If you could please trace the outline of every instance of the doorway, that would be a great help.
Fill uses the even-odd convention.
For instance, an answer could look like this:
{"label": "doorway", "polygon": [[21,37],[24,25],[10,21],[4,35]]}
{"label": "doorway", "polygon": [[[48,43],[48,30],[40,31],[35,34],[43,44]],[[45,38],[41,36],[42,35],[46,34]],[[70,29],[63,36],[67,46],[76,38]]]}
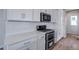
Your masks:
{"label": "doorway", "polygon": [[79,20],[79,14],[78,10],[73,10],[75,11],[70,11],[66,13],[66,20],[67,18],[66,29],[68,34],[72,34],[79,35],[79,30],[78,32],[79,28],[79,23],[78,18]]}

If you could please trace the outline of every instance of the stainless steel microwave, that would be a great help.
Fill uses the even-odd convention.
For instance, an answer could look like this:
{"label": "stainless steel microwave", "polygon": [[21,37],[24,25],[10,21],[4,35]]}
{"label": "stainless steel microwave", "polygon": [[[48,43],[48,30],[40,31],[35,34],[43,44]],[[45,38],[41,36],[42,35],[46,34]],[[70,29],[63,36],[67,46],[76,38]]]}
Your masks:
{"label": "stainless steel microwave", "polygon": [[43,22],[50,22],[51,20],[51,15],[46,13],[41,12],[40,15],[40,21]]}

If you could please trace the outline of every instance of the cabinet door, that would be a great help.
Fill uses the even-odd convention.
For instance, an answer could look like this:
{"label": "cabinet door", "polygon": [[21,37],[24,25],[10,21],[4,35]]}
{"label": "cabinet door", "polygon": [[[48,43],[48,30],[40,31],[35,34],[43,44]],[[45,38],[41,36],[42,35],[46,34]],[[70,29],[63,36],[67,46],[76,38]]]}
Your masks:
{"label": "cabinet door", "polygon": [[37,48],[37,37],[36,36],[34,37],[28,39],[30,40],[27,40],[27,39],[21,42],[16,43],[8,45],[6,49],[11,50],[36,50]]}
{"label": "cabinet door", "polygon": [[53,9],[52,12],[52,22],[57,22],[58,18],[58,10],[57,9]]}
{"label": "cabinet door", "polygon": [[34,39],[33,37],[31,49],[33,50],[37,50],[37,41],[36,36]]}
{"label": "cabinet door", "polygon": [[45,50],[45,36],[44,35],[40,35],[38,38],[37,45],[38,50]]}
{"label": "cabinet door", "polygon": [[8,20],[12,20],[25,21],[32,21],[32,11],[34,10],[30,9],[11,9],[7,10],[7,18]]}
{"label": "cabinet door", "polygon": [[51,15],[52,11],[52,9],[40,9],[40,12],[43,12]]}
{"label": "cabinet door", "polygon": [[40,9],[40,13],[41,12],[47,13],[47,9]]}
{"label": "cabinet door", "polygon": [[47,13],[51,15],[52,9],[46,9],[46,13]]}
{"label": "cabinet door", "polygon": [[33,12],[33,21],[40,21],[40,9],[34,9]]}

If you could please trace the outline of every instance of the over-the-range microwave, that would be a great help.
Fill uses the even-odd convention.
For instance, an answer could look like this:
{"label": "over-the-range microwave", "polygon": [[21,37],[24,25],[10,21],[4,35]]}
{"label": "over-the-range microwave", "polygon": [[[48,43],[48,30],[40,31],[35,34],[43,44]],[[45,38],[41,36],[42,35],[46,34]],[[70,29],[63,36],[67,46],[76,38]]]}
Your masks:
{"label": "over-the-range microwave", "polygon": [[41,12],[40,15],[40,21],[43,22],[51,22],[51,15],[46,13]]}

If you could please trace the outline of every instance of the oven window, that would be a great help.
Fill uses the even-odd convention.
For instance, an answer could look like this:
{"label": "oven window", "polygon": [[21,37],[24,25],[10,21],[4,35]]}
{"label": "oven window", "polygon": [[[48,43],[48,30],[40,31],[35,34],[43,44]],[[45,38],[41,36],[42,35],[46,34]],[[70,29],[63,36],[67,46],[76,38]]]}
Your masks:
{"label": "oven window", "polygon": [[54,41],[53,40],[49,42],[48,43],[48,48],[50,48],[54,46]]}

